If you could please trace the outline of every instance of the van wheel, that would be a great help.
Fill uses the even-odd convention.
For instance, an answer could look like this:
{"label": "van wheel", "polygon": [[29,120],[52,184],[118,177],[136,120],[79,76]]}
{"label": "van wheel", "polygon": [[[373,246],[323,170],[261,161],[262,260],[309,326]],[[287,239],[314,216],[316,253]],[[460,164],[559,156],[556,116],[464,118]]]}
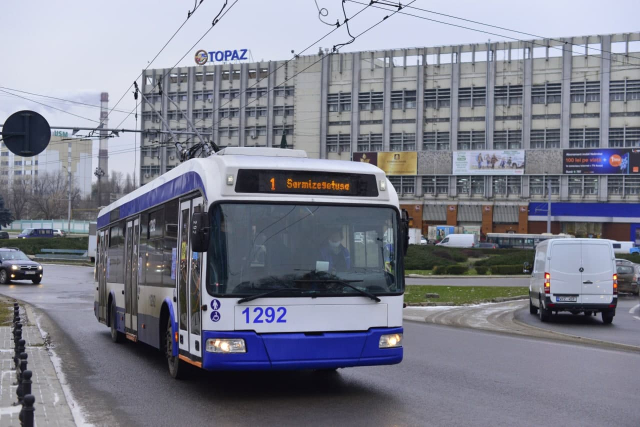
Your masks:
{"label": "van wheel", "polygon": [[612,312],[602,312],[602,319],[604,324],[611,324],[613,320],[614,316],[614,313]]}
{"label": "van wheel", "polygon": [[550,320],[551,316],[551,310],[544,308],[544,306],[542,302],[542,299],[540,297],[539,303],[539,307],[538,312],[541,322],[547,322]]}
{"label": "van wheel", "polygon": [[530,314],[535,315],[538,313],[538,308],[533,305],[532,303],[531,296],[529,299],[529,308]]}

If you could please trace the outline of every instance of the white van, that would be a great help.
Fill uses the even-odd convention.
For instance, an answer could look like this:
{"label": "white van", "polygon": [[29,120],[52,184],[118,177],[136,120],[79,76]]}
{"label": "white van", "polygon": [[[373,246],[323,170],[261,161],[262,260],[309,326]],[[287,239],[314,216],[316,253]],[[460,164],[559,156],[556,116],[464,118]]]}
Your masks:
{"label": "white van", "polygon": [[631,253],[631,249],[635,247],[635,242],[627,241],[612,241],[613,247],[615,253],[620,253],[627,254]]}
{"label": "white van", "polygon": [[443,246],[464,248],[468,248],[475,247],[478,242],[478,236],[474,234],[448,234],[442,241],[437,244],[437,246]]}
{"label": "white van", "polygon": [[[566,311],[591,315],[598,312],[602,313],[603,323],[610,324],[614,317],[617,304],[617,279],[615,257],[611,240],[576,238],[578,239],[549,239],[537,244],[534,264],[530,282],[530,314],[538,313],[542,322],[550,320],[551,314]],[[528,267],[525,263],[525,272]]]}

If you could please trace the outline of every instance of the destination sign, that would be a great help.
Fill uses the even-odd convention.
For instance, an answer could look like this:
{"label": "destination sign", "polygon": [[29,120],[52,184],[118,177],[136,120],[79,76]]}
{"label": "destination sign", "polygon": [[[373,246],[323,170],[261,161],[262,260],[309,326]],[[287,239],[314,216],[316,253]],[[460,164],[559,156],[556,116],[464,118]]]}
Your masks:
{"label": "destination sign", "polygon": [[241,193],[253,193],[328,195],[378,197],[378,192],[375,175],[364,175],[337,173],[298,171],[239,170],[235,191]]}

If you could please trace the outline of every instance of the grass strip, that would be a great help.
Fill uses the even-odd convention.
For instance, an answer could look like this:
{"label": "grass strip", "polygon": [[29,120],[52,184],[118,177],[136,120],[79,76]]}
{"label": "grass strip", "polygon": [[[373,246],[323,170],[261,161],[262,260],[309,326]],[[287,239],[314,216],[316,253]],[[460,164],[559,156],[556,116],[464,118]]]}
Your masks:
{"label": "grass strip", "polygon": [[[528,287],[517,287],[459,286],[418,285],[408,285],[405,289],[404,301],[407,303],[432,302],[436,303],[441,302],[451,303],[455,305],[476,304],[491,301],[496,298],[512,297],[528,295]],[[435,293],[439,295],[439,298],[425,298],[426,293]]]}

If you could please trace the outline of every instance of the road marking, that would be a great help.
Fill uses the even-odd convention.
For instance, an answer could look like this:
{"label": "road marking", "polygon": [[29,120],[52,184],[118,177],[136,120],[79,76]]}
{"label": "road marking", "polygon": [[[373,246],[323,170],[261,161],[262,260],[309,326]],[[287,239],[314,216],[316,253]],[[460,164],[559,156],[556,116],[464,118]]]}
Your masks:
{"label": "road marking", "polygon": [[639,304],[635,306],[630,309],[629,312],[630,314],[634,314],[633,313],[636,309],[640,308],[640,304]]}

